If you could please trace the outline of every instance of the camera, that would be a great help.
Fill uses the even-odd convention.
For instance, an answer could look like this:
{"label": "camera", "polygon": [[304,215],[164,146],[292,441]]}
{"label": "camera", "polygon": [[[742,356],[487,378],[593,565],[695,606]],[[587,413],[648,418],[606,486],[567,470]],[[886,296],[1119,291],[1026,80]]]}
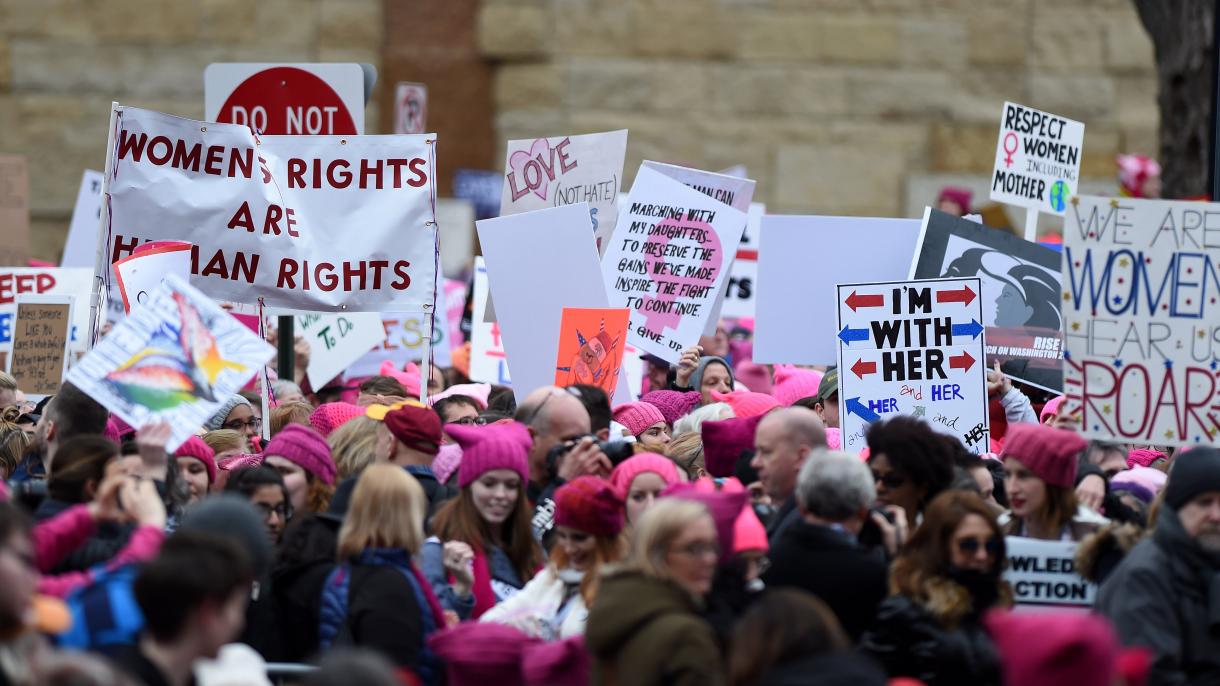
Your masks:
{"label": "camera", "polygon": [[[613,467],[634,455],[633,444],[625,441],[605,441],[597,439],[595,435],[586,436],[594,439],[594,444],[607,458]],[[548,452],[546,462],[548,469],[552,475],[557,474],[559,462],[562,457],[580,442],[584,437],[578,438],[562,442],[552,447]]]}

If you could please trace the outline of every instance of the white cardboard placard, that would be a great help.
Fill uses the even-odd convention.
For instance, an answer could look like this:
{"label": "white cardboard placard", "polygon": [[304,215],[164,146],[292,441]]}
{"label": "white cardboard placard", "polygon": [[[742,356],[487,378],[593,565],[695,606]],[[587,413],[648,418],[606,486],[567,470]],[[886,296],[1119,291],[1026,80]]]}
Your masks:
{"label": "white cardboard placard", "polygon": [[1005,102],[1002,112],[990,193],[991,200],[1058,215],[1063,214],[1071,197],[1076,195],[1085,127],[1083,123],[1010,102]]}
{"label": "white cardboard placard", "polygon": [[1096,599],[1097,585],[1084,579],[1076,572],[1074,559],[1078,543],[1071,541],[1049,541],[1008,535],[1005,540],[1008,561],[1003,576],[1011,585],[1014,593],[1014,600],[1018,608],[1046,610],[1086,610],[1092,607]]}

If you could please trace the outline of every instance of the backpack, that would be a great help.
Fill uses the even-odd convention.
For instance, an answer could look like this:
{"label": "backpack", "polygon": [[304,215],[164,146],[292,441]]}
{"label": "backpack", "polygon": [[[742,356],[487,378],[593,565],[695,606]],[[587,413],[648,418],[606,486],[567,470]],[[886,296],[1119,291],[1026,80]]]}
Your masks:
{"label": "backpack", "polygon": [[54,638],[61,648],[102,651],[119,647],[134,645],[144,625],[144,618],[134,596],[133,584],[141,566],[133,563],[107,570],[100,567],[96,569],[93,582],[74,591],[65,599],[72,621],[70,629]]}

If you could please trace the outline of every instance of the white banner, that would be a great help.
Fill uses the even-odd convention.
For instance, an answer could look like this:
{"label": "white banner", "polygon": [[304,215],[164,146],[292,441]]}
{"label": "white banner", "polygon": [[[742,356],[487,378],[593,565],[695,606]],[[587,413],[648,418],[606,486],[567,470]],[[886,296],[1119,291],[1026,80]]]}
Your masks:
{"label": "white banner", "polygon": [[1081,577],[1076,571],[1074,560],[1077,543],[1070,541],[1048,541],[1022,537],[1010,536],[1005,538],[1008,560],[1003,577],[1012,585],[1015,603],[1020,607],[1038,607],[1055,609],[1088,608],[1094,604],[1097,590],[1097,586]]}
{"label": "white banner", "polygon": [[140,109],[116,106],[108,187],[112,235],[106,254],[111,262],[131,253],[137,244],[153,240],[181,240],[195,244],[191,283],[213,299],[251,304],[263,298],[267,307],[311,311],[423,311],[431,306],[435,267],[434,169],[431,136],[256,136],[245,126],[199,122]]}

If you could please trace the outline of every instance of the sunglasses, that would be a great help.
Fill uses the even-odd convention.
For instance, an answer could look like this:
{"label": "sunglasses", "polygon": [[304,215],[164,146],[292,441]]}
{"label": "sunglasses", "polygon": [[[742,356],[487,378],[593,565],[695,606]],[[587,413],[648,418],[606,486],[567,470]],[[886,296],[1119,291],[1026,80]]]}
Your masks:
{"label": "sunglasses", "polygon": [[958,550],[963,554],[968,556],[975,555],[982,548],[988,555],[992,557],[1000,555],[1001,545],[1000,537],[992,536],[985,539],[981,538],[965,538],[957,541]]}
{"label": "sunglasses", "polygon": [[893,490],[902,487],[906,482],[906,478],[893,473],[888,473],[883,475],[873,470],[872,474],[875,482],[883,485],[888,489]]}

